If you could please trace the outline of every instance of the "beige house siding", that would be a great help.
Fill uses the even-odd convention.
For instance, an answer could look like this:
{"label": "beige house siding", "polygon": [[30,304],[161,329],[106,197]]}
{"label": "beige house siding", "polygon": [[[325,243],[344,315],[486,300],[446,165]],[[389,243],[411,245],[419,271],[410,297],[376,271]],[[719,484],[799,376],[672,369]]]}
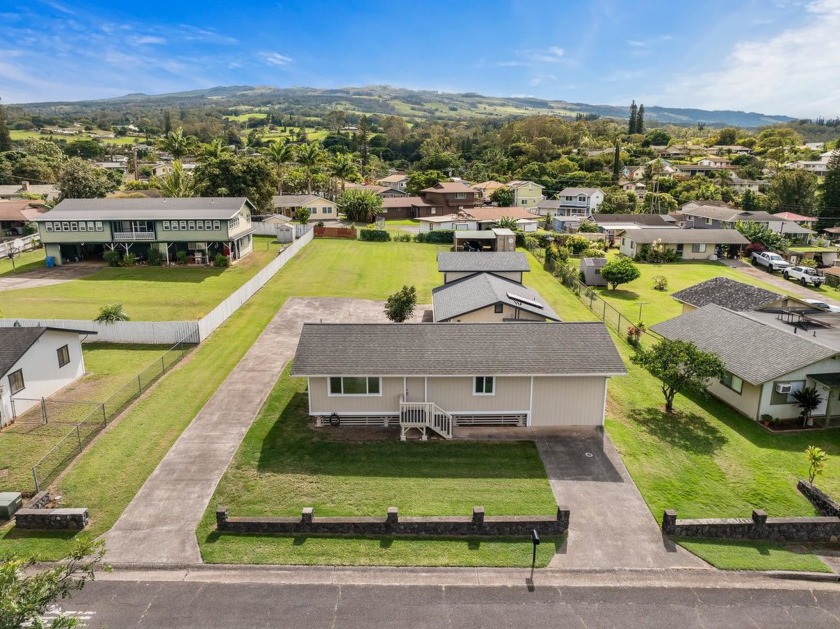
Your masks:
{"label": "beige house siding", "polygon": [[448,320],[446,322],[455,323],[496,322],[502,322],[505,320],[515,319],[533,321],[545,321],[545,317],[515,308],[505,304],[502,313],[495,313],[495,304]]}
{"label": "beige house siding", "polygon": [[531,426],[537,427],[556,426],[596,426],[603,425],[604,406],[607,378],[603,377],[533,377],[533,406],[531,414]]}
{"label": "beige house siding", "polygon": [[[478,274],[475,272],[446,272],[444,275],[444,283],[448,283],[467,277]],[[522,272],[516,271],[518,272],[493,272],[494,275],[514,281],[521,284],[522,282]]]}
{"label": "beige house siding", "polygon": [[[799,416],[800,410],[796,404],[771,404],[773,393],[774,384],[778,382],[801,382],[806,381],[808,375],[835,373],[840,371],[840,359],[829,358],[815,363],[804,368],[788,373],[769,382],[764,383],[757,415],[767,414],[784,419],[795,418]],[[836,397],[832,402],[832,412],[836,413],[838,408]],[[819,415],[818,410],[814,415]]]}
{"label": "beige house siding", "polygon": [[495,377],[495,395],[473,395],[474,381],[472,377],[429,377],[427,385],[428,401],[433,402],[449,413],[458,413],[473,412],[477,413],[506,412],[527,412],[530,405],[530,377]]}
{"label": "beige house siding", "polygon": [[309,383],[310,415],[317,415],[330,414],[334,412],[341,414],[398,414],[400,397],[403,393],[403,377],[388,377],[382,378],[381,385],[382,394],[378,396],[329,396],[328,391],[328,377],[310,377]]}
{"label": "beige house siding", "polygon": [[741,395],[717,381],[715,381],[707,387],[707,391],[739,412],[752,419],[757,419],[759,403],[761,397],[762,387],[743,382]]}
{"label": "beige house siding", "polygon": [[[692,252],[692,244],[684,244],[681,260],[708,260],[710,256],[715,255],[716,244],[706,244],[706,250],[703,252]],[[619,250],[623,255],[633,258],[636,256],[641,246],[637,245],[631,238],[625,235],[621,237]],[[676,244],[663,243],[664,249],[670,251],[678,249]]]}
{"label": "beige house siding", "polygon": [[533,207],[543,200],[542,189],[541,187],[534,185],[529,185],[516,188],[514,191],[514,205],[521,207]]}

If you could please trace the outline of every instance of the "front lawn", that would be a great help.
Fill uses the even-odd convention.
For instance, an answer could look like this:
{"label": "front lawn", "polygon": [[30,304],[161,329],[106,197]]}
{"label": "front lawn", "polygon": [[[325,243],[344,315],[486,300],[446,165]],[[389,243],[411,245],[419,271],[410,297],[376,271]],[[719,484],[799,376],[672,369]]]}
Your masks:
{"label": "front lawn", "polygon": [[[488,515],[553,515],[557,507],[534,442],[399,442],[397,430],[387,431],[377,440],[345,440],[340,430],[314,430],[308,426],[306,380],[288,377],[288,369],[278,382],[219,485],[197,533],[205,561],[237,564],[245,559],[257,563],[298,563],[416,565],[495,565],[528,566],[529,540],[481,541],[424,541],[394,540],[392,544],[364,539],[278,538],[221,534],[215,533],[215,507],[225,505],[232,516],[298,516],[303,506],[313,506],[316,516],[384,516],[388,506],[398,506],[401,516],[469,515],[474,505],[483,505]],[[547,564],[554,552],[550,542],[540,557]],[[362,439],[378,436],[375,429],[363,432]]]}
{"label": "front lawn", "polygon": [[45,265],[45,251],[42,247],[24,252],[16,256],[13,261],[6,257],[0,257],[0,277],[13,277],[31,270],[43,268]]}
{"label": "front lawn", "polygon": [[781,545],[768,542],[749,542],[721,540],[680,540],[679,544],[717,568],[725,570],[782,571],[801,571],[827,573],[833,572],[825,563],[816,556],[807,551],[795,552]]}
{"label": "front lawn", "polygon": [[254,251],[230,268],[172,266],[164,267],[137,266],[126,268],[105,268],[85,277],[53,286],[5,291],[2,298],[2,315],[8,318],[56,318],[90,320],[96,317],[101,307],[110,303],[122,303],[130,319],[141,321],[192,320],[200,319],[275,258],[280,246],[270,237],[254,237]]}

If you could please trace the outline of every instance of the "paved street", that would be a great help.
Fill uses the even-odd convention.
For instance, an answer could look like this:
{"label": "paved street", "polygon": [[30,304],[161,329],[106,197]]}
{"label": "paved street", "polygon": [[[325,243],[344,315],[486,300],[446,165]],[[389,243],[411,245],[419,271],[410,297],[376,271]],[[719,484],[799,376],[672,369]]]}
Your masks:
{"label": "paved street", "polygon": [[62,605],[62,609],[86,621],[89,627],[197,628],[226,627],[352,628],[383,627],[415,628],[568,627],[836,627],[840,622],[840,592],[824,588],[800,589],[675,586],[542,586],[538,574],[535,586],[452,586],[250,583],[131,581],[96,581]]}
{"label": "paved street", "polygon": [[536,442],[558,504],[571,508],[571,516],[567,542],[550,563],[550,568],[569,569],[619,569],[704,568],[707,564],[664,537],[608,436],[599,428],[571,428],[555,436],[537,438]]}
{"label": "paved street", "polygon": [[291,298],[285,303],[238,364],[173,446],[105,537],[108,549],[106,559],[110,563],[193,564],[201,561],[195,530],[223,474],[286,364],[293,357],[303,322],[386,322],[381,302],[331,298]]}

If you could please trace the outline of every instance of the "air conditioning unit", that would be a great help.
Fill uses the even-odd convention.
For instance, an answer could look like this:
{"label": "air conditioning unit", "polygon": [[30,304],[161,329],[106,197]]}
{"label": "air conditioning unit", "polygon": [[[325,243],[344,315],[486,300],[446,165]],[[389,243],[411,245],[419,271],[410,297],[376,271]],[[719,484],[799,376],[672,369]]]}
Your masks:
{"label": "air conditioning unit", "polygon": [[775,392],[782,394],[791,394],[791,383],[777,383],[775,386]]}

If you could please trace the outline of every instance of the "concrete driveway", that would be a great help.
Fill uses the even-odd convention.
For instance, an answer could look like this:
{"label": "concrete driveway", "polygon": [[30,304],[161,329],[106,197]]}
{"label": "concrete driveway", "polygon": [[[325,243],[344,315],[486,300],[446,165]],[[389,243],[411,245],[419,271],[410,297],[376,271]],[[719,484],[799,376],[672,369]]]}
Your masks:
{"label": "concrete driveway", "polygon": [[19,273],[13,273],[0,278],[0,291],[7,290],[34,288],[59,284],[82,278],[106,267],[103,263],[77,263],[79,264],[66,265],[58,267],[37,269]]}
{"label": "concrete driveway", "polygon": [[707,564],[664,537],[609,438],[601,428],[563,429],[550,437],[538,437],[536,442],[558,504],[570,508],[570,527],[566,544],[550,563],[550,568],[571,569],[629,569],[708,568]]}
{"label": "concrete driveway", "polygon": [[[294,356],[303,322],[386,322],[382,302],[332,298],[289,298],[241,360],[172,447],[109,532],[105,536],[108,563],[146,563],[168,565],[196,564],[201,561],[195,530],[221,478],[287,362]],[[424,310],[418,307],[416,319]]]}
{"label": "concrete driveway", "polygon": [[769,273],[761,267],[755,267],[740,260],[723,259],[719,261],[731,268],[735,269],[754,279],[762,281],[798,297],[808,299],[817,299],[833,305],[840,306],[840,301],[835,290],[828,288],[816,291],[806,286],[802,286],[796,282],[784,278],[781,273]]}

